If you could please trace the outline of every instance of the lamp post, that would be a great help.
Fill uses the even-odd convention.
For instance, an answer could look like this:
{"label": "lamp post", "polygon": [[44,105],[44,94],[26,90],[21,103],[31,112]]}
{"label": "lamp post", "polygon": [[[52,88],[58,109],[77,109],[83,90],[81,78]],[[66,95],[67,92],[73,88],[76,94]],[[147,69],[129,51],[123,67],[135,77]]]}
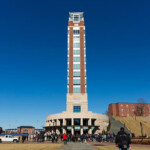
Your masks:
{"label": "lamp post", "polygon": [[140,122],[141,131],[142,139],[143,137],[143,126],[142,122]]}

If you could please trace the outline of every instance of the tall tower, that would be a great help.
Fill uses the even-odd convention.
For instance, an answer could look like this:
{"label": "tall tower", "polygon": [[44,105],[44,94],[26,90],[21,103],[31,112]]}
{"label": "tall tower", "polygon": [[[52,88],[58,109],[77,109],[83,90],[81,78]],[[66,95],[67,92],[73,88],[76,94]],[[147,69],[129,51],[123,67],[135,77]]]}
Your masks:
{"label": "tall tower", "polygon": [[48,115],[46,119],[46,127],[45,125],[46,130],[52,133],[63,134],[61,133],[73,134],[71,135],[78,134],[97,134],[102,133],[102,131],[107,129],[109,118],[105,115],[104,115],[96,113],[92,113],[92,111],[88,111],[87,90],[86,66],[86,57],[85,36],[85,29],[83,12],[71,12],[70,14],[69,12],[68,33],[68,43],[67,64],[67,110],[61,113]]}
{"label": "tall tower", "polygon": [[85,36],[85,29],[83,12],[73,12],[69,13],[68,32],[68,53],[67,58],[68,56],[67,67],[67,112],[71,112],[76,113],[84,112],[88,111],[87,92],[86,72],[86,55]]}

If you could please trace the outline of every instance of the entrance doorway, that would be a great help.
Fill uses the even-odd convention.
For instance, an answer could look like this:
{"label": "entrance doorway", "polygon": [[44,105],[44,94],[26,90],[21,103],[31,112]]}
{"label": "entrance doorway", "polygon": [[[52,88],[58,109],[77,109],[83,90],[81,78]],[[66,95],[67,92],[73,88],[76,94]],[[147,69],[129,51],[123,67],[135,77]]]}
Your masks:
{"label": "entrance doorway", "polygon": [[80,130],[75,130],[74,133],[76,135],[80,135]]}
{"label": "entrance doorway", "polygon": [[84,130],[83,129],[83,134],[88,134],[88,129]]}
{"label": "entrance doorway", "polygon": [[68,130],[67,128],[67,134],[71,134],[71,130]]}

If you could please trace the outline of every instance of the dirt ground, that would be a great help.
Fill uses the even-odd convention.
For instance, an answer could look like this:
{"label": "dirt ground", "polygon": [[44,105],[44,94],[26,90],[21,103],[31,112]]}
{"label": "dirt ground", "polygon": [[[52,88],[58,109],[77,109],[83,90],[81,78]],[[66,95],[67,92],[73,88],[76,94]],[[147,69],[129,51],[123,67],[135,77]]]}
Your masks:
{"label": "dirt ground", "polygon": [[[24,144],[20,143],[1,143],[0,146],[0,150],[55,150],[63,145],[64,144],[57,143],[59,144],[47,143],[22,143]],[[112,145],[96,146],[92,145],[95,147],[99,150],[118,150],[118,148],[116,146]],[[139,145],[133,145],[132,148],[132,150],[150,150],[150,147],[146,147],[143,145],[137,146]]]}
{"label": "dirt ground", "polygon": [[4,144],[3,143],[1,144],[0,145],[0,150],[55,150],[61,146],[62,146],[62,144],[58,144],[46,143],[29,143],[31,144],[27,143],[23,143],[25,144],[19,143],[14,144],[16,143],[10,143],[6,144],[8,143]]}

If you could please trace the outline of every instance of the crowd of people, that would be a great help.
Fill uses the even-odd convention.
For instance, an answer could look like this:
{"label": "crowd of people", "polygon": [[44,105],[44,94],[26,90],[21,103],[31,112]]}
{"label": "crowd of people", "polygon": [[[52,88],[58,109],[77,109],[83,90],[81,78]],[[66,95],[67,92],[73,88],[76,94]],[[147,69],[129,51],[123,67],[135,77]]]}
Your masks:
{"label": "crowd of people", "polygon": [[[84,134],[80,135],[76,134],[75,135],[69,134],[67,136],[67,141],[70,142],[70,141],[75,142],[85,142],[86,144],[87,141],[91,141],[91,142],[95,141],[100,142],[114,142],[115,136],[115,134],[102,134],[104,135],[100,134],[96,135],[92,134],[94,135]],[[63,140],[63,137],[62,138]]]}
{"label": "crowd of people", "polygon": [[[114,142],[116,137],[115,133],[111,134],[112,133],[107,133],[105,134],[95,134],[97,135],[91,134],[93,135],[87,134],[81,134],[83,135],[75,134],[76,135],[69,134],[65,134],[65,135],[66,139],[65,140],[68,142],[82,142],[86,143],[88,141],[93,142],[97,141],[98,142]],[[22,142],[26,141],[37,142],[51,141],[52,143],[56,142],[57,143],[59,141],[64,141],[64,138],[63,136],[64,134],[60,135],[59,135],[55,133],[51,134],[50,132],[42,133],[44,132],[38,132],[38,133],[27,135],[29,136],[25,135],[27,136],[22,136]],[[129,134],[130,138],[132,137],[132,134]]]}
{"label": "crowd of people", "polygon": [[24,135],[22,137],[22,143],[24,143],[24,141],[37,142],[52,141],[52,143],[59,141],[58,140],[58,135],[56,134],[49,134],[41,132],[38,132],[34,134]]}
{"label": "crowd of people", "polygon": [[61,135],[57,135],[56,133],[50,134],[49,132],[43,133],[45,132],[41,132],[33,134],[26,136],[28,135],[23,135],[22,138],[22,143],[24,143],[24,141],[38,142],[51,141],[52,143],[56,142],[57,143],[59,141],[63,141],[65,145],[68,142],[78,142],[87,143],[87,141],[90,142],[115,142],[117,147],[121,150],[125,150],[124,149],[128,150],[130,147],[131,141],[131,137],[132,139],[133,134],[128,134],[125,132],[123,126],[118,133],[117,135],[109,133],[103,134],[94,135],[84,134],[81,135],[77,134],[73,135],[71,134],[67,134],[65,133]]}

